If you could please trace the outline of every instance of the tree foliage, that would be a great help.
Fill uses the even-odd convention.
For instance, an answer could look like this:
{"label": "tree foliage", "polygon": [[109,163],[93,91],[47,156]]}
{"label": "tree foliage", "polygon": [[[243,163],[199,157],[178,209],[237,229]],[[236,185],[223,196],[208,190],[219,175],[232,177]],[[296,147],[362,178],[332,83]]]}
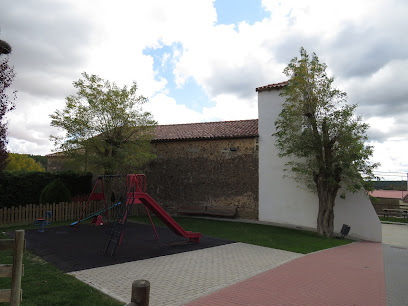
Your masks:
{"label": "tree foliage", "polygon": [[11,85],[14,79],[15,75],[13,67],[10,66],[8,62],[8,56],[0,55],[0,173],[4,170],[7,164],[8,159],[7,146],[8,141],[7,138],[7,127],[8,123],[5,117],[7,113],[15,108],[14,102],[16,95],[15,90],[10,96],[7,92],[7,90]]}
{"label": "tree foliage", "polygon": [[31,158],[37,162],[45,169],[47,169],[48,165],[48,158],[45,156],[40,155],[36,155],[28,154],[28,157]]}
{"label": "tree foliage", "polygon": [[151,114],[142,110],[142,106],[147,100],[144,96],[137,96],[137,85],[134,81],[132,86],[120,88],[114,83],[104,80],[98,76],[82,73],[83,78],[73,83],[77,93],[66,98],[66,104],[64,109],[55,111],[51,116],[51,125],[65,131],[63,136],[51,136],[57,148],[88,171],[98,172],[102,171],[106,174],[111,174],[139,167],[154,157],[150,151],[150,142],[156,123],[153,119]]}
{"label": "tree foliage", "polygon": [[281,96],[286,98],[282,111],[275,123],[276,129],[276,145],[279,151],[279,157],[288,157],[287,170],[291,170],[289,175],[312,191],[317,192],[319,200],[319,209],[317,221],[317,229],[320,234],[332,237],[333,229],[335,199],[339,190],[342,189],[341,195],[344,196],[347,190],[353,192],[367,187],[368,181],[374,177],[372,170],[378,165],[369,163],[369,158],[372,154],[372,147],[365,145],[367,138],[366,133],[368,125],[362,122],[361,117],[354,116],[356,105],[346,104],[347,98],[346,93],[332,87],[334,78],[327,75],[326,70],[327,66],[320,63],[315,53],[310,57],[302,47],[300,53],[300,58],[294,57],[284,71],[285,75],[289,77],[288,83],[282,91]]}
{"label": "tree foliage", "polygon": [[8,163],[5,169],[5,171],[12,172],[22,171],[31,172],[44,172],[45,168],[38,162],[37,162],[32,158],[25,154],[8,153]]}

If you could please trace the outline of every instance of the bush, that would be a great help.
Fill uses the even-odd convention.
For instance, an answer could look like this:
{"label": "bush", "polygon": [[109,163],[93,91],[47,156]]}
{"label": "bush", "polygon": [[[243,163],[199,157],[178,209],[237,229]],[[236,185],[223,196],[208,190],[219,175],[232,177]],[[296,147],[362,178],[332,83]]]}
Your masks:
{"label": "bush", "polygon": [[0,176],[0,207],[7,207],[31,204],[38,204],[41,193],[45,186],[54,180],[59,178],[70,191],[72,196],[82,195],[91,193],[92,187],[92,173],[81,174],[72,172],[61,172],[57,173],[43,172],[17,172],[13,173],[3,172]]}
{"label": "bush", "polygon": [[71,202],[71,194],[69,190],[60,179],[56,179],[46,186],[44,188],[41,193],[40,200],[40,204],[67,202]]}

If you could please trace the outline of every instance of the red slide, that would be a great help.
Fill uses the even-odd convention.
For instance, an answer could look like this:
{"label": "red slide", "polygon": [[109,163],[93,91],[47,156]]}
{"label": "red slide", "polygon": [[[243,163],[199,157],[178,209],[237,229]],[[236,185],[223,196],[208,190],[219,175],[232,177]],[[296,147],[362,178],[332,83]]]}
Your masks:
{"label": "red slide", "polygon": [[166,212],[160,205],[156,203],[152,197],[146,193],[142,192],[136,192],[135,197],[137,198],[156,215],[159,219],[177,235],[188,238],[193,242],[199,242],[202,233],[194,233],[190,231],[186,231]]}

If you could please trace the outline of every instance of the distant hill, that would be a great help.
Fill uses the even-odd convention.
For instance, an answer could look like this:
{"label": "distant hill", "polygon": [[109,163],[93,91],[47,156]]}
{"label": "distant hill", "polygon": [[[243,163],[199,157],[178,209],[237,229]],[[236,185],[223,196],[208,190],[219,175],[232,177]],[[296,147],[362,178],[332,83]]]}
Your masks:
{"label": "distant hill", "polygon": [[407,190],[407,181],[375,181],[373,182],[374,186],[374,189],[379,190]]}

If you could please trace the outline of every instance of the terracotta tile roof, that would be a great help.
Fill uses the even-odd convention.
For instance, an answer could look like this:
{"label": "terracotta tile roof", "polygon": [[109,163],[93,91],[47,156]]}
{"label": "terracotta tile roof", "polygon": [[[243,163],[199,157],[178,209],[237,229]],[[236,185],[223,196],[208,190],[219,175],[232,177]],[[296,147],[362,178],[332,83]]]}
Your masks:
{"label": "terracotta tile roof", "polygon": [[[218,139],[235,138],[239,138],[258,137],[258,119],[253,119],[251,120],[227,121],[184,124],[166,125],[156,125],[154,141],[163,141],[186,140]],[[47,154],[46,157],[60,157],[64,155],[62,152]]]}
{"label": "terracotta tile roof", "polygon": [[402,199],[408,195],[408,191],[387,190],[374,190],[370,192],[369,191],[369,195],[379,198],[385,198]]}
{"label": "terracotta tile roof", "polygon": [[271,84],[264,86],[256,88],[256,92],[267,91],[274,90],[278,90],[284,87],[288,84],[288,81],[284,81],[279,83]]}
{"label": "terracotta tile roof", "polygon": [[159,125],[156,127],[154,141],[184,140],[212,139],[229,138],[239,138],[254,137],[258,136],[258,122],[257,118],[252,120],[228,121],[185,124],[169,125]]}

